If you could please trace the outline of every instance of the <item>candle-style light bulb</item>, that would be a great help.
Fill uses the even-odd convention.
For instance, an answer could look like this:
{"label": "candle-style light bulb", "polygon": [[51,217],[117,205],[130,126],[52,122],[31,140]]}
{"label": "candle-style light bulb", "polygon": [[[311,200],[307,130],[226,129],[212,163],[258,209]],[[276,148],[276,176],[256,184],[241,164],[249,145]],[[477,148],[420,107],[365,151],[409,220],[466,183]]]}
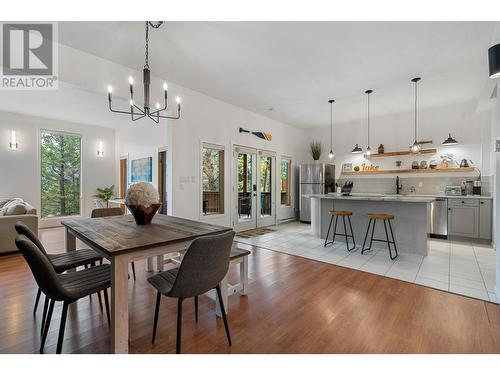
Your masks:
{"label": "candle-style light bulb", "polygon": [[130,85],[133,85],[134,80],[132,76],[129,76],[128,81]]}
{"label": "candle-style light bulb", "polygon": [[134,104],[134,102],[131,98],[130,100],[130,106],[133,106]]}
{"label": "candle-style light bulb", "polygon": [[156,109],[159,110],[160,109],[160,105],[157,101],[156,105]]}
{"label": "candle-style light bulb", "polygon": [[177,104],[180,104],[181,102],[181,98],[177,96],[176,99]]}
{"label": "candle-style light bulb", "polygon": [[112,86],[110,85],[109,84],[107,90],[108,88],[108,93],[111,94],[113,90]]}
{"label": "candle-style light bulb", "polygon": [[163,90],[166,91],[168,90],[168,86],[166,82],[164,82],[163,85]]}

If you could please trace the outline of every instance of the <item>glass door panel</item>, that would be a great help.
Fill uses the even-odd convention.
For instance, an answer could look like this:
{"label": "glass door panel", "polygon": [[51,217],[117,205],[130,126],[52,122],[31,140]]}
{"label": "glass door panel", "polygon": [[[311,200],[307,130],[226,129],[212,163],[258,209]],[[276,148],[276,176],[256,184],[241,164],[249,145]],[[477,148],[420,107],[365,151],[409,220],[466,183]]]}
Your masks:
{"label": "glass door panel", "polygon": [[256,171],[257,157],[255,152],[244,150],[239,148],[235,150],[234,156],[235,155],[236,176],[235,208],[236,208],[234,224],[237,231],[254,229],[256,226],[256,197],[257,183],[256,178],[257,176]]}
{"label": "glass door panel", "polygon": [[275,224],[275,179],[275,156],[262,153],[259,157],[259,163],[258,167],[259,175],[258,193],[259,211],[259,216],[257,222],[257,227],[273,225]]}

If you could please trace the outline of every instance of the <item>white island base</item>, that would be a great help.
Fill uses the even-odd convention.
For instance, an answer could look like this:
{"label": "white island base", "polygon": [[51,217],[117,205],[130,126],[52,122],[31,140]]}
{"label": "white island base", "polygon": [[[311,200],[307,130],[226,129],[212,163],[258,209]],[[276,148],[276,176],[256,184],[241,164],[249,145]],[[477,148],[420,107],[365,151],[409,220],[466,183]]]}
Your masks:
{"label": "white island base", "polygon": [[[351,220],[356,246],[361,249],[368,225],[369,220],[366,216],[367,213],[380,213],[393,215],[396,217],[391,222],[398,252],[403,253],[411,253],[426,256],[428,252],[428,243],[429,217],[430,203],[435,199],[429,198],[416,198],[408,197],[355,195],[346,197],[335,194],[311,195],[311,224],[313,233],[320,238],[325,239],[330,221],[329,210],[346,210],[352,212]],[[386,240],[386,236],[382,220],[377,220],[374,238]],[[344,233],[342,218],[340,216],[337,228],[337,233]],[[387,248],[386,243],[377,242],[373,245],[380,248]],[[336,241],[345,242],[345,237],[337,234]],[[333,237],[333,224],[332,224],[329,240]],[[369,246],[370,233],[365,247]]]}

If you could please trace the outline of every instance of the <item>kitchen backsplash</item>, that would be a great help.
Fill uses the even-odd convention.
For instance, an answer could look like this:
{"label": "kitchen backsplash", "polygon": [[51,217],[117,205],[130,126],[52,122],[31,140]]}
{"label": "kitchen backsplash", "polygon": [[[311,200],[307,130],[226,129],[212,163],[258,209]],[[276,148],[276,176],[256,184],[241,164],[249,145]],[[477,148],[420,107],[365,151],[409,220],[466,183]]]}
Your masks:
{"label": "kitchen backsplash", "polygon": [[[403,188],[401,193],[410,193],[413,186],[416,194],[444,194],[445,187],[449,185],[460,186],[462,181],[469,180],[475,180],[475,178],[457,177],[444,177],[406,178],[400,176],[400,182]],[[354,182],[352,193],[395,193],[396,187],[396,177],[392,178],[356,178],[352,179],[340,178],[337,182],[342,184],[349,180]],[[482,176],[482,195],[490,195],[492,190],[493,176]]]}

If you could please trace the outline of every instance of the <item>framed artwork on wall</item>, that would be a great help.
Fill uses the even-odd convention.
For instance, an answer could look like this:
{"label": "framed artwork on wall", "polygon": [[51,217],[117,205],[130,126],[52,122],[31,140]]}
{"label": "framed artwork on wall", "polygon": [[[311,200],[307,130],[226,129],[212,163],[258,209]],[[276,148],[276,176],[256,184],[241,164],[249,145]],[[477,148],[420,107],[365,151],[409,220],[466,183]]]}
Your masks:
{"label": "framed artwork on wall", "polygon": [[152,157],[145,157],[147,158],[136,159],[131,161],[131,183],[140,182],[152,182]]}
{"label": "framed artwork on wall", "polygon": [[344,163],[342,166],[342,171],[345,172],[351,172],[353,170],[352,163]]}

